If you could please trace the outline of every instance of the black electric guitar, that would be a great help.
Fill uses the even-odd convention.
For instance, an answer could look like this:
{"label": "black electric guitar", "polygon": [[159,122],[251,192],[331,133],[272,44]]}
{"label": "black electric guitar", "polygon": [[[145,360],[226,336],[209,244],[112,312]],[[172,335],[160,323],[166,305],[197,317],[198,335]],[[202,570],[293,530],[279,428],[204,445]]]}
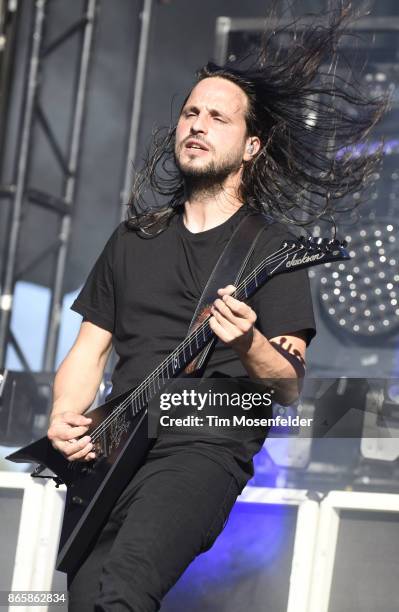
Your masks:
{"label": "black electric guitar", "polygon": [[[138,386],[120,395],[91,411],[92,424],[86,435],[90,435],[97,457],[89,462],[69,461],[58,451],[54,449],[46,436],[9,455],[7,459],[16,462],[31,462],[41,464],[32,475],[37,474],[46,467],[53,473],[57,484],[67,485],[67,493],[56,569],[66,572],[73,572],[78,568],[122,491],[143,462],[151,444],[148,434],[148,405],[169,382],[187,369],[194,359],[214,336],[209,324],[210,315],[206,309],[202,320],[162,363]],[[350,259],[343,242],[318,238],[301,238],[297,240],[285,241],[278,250],[262,261],[238,286],[233,296],[242,301],[253,295],[259,287],[274,275],[320,264]]]}

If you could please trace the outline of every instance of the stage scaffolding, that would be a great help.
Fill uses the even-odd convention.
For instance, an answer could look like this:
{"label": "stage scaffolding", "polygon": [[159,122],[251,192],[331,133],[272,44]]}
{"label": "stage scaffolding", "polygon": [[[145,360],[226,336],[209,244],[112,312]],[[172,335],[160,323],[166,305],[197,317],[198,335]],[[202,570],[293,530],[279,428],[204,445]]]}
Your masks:
{"label": "stage scaffolding", "polygon": [[[94,30],[98,0],[87,0],[82,17],[58,36],[55,40],[48,42],[45,36],[45,23],[49,0],[35,0],[31,30],[28,72],[23,96],[22,113],[14,170],[15,182],[11,185],[4,185],[0,188],[3,193],[8,193],[11,201],[11,212],[7,234],[8,240],[5,256],[4,276],[0,306],[0,367],[4,366],[8,343],[12,345],[25,369],[29,370],[29,364],[10,327],[15,287],[15,283],[28,269],[37,265],[45,258],[54,257],[55,262],[43,362],[43,369],[50,371],[54,366],[61,311],[63,279],[71,230],[71,218],[74,201],[81,139]],[[70,133],[68,150],[64,151],[57,140],[54,130],[46,114],[45,100],[40,100],[40,78],[43,64],[50,61],[62,44],[73,36],[81,36],[81,49],[75,72],[71,77],[76,79],[76,88],[71,113]],[[23,269],[17,270],[17,248],[25,208],[28,204],[38,206],[59,216],[58,233],[51,244]],[[31,139],[33,127],[37,121],[40,125],[55,158],[62,171],[64,182],[61,196],[29,187],[27,177],[30,161],[35,154]]]}
{"label": "stage scaffolding", "polygon": [[[13,347],[23,368],[30,372],[30,365],[11,328],[11,322],[16,282],[27,272],[47,259],[53,258],[55,264],[50,287],[51,299],[47,320],[42,369],[48,373],[54,370],[60,325],[65,269],[71,238],[71,225],[75,199],[83,127],[85,119],[89,77],[93,58],[93,42],[100,4],[100,0],[85,0],[81,17],[51,41],[46,40],[46,22],[51,5],[55,4],[54,0],[35,0],[30,33],[29,59],[23,94],[22,111],[13,171],[14,180],[9,184],[0,185],[0,197],[9,199],[10,211],[7,230],[2,284],[0,288],[0,368],[4,367],[8,345]],[[68,70],[67,78],[76,83],[73,99],[65,102],[65,116],[70,117],[68,150],[61,146],[46,112],[46,100],[40,98],[41,80],[45,78],[44,64],[51,61],[58,49],[72,37],[80,36],[80,52],[74,67]],[[124,210],[130,187],[131,165],[136,156],[148,47],[149,32],[153,0],[144,0],[140,14],[141,26],[135,80],[132,84],[131,113],[131,122],[125,145],[126,161],[120,194],[120,208]],[[26,207],[34,205],[40,207],[50,214],[56,213],[59,219],[57,232],[52,242],[22,268],[18,268],[17,251]],[[30,163],[36,154],[32,133],[36,123],[40,125],[54,158],[62,172],[63,187],[61,196],[29,186],[28,178]],[[40,235],[31,238],[40,241]]]}

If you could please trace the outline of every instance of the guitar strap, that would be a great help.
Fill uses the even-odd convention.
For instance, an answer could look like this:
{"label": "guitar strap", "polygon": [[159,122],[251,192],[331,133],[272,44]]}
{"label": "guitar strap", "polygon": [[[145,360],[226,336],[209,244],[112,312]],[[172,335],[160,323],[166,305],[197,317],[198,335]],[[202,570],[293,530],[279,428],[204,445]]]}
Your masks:
{"label": "guitar strap", "polygon": [[[217,290],[230,284],[237,286],[242,276],[261,233],[273,222],[272,218],[262,213],[250,213],[241,220],[222,252],[205,286],[198,303],[189,327],[188,334],[203,321],[210,313],[211,306],[218,296]],[[217,338],[212,338],[201,352],[185,369],[185,373],[197,377],[201,377],[204,371],[217,342]]]}

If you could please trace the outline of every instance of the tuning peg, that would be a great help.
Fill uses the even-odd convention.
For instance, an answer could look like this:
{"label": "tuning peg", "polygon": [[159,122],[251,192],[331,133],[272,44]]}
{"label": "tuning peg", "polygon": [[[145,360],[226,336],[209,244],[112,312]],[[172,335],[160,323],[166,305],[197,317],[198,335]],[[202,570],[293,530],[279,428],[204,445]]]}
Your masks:
{"label": "tuning peg", "polygon": [[319,237],[318,236],[315,240],[317,246],[317,250],[319,253],[323,252],[323,254],[326,250],[326,243],[329,241],[326,241],[326,239]]}
{"label": "tuning peg", "polygon": [[307,240],[306,248],[311,250],[312,251],[317,251],[319,250],[319,246],[316,239],[312,236],[309,236]]}
{"label": "tuning peg", "polygon": [[325,238],[323,242],[323,248],[326,252],[330,252],[332,249],[332,243],[330,239],[326,238]]}
{"label": "tuning peg", "polygon": [[330,245],[330,241],[328,238],[324,238],[321,240],[320,249],[323,250],[325,252],[329,252],[331,247]]}

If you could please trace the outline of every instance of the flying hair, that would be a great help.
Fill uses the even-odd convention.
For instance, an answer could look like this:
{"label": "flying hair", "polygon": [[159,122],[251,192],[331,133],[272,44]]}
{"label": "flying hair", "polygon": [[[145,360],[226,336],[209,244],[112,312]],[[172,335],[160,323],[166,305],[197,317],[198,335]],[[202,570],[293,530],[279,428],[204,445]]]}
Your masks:
{"label": "flying hair", "polygon": [[[367,193],[382,159],[382,146],[368,150],[367,139],[372,129],[388,109],[389,101],[385,95],[376,97],[348,70],[345,78],[337,69],[338,61],[344,61],[338,43],[344,35],[356,36],[349,30],[354,18],[349,2],[302,25],[299,20],[283,26],[274,20],[272,30],[265,31],[260,50],[222,66],[209,62],[198,71],[196,83],[206,78],[221,77],[238,85],[245,93],[248,99],[246,118],[247,135],[259,137],[261,144],[260,151],[244,163],[239,193],[240,199],[254,210],[264,212],[280,221],[297,226],[311,225],[320,220],[336,223],[336,217],[355,208],[361,200],[346,197],[356,193]],[[170,220],[183,207],[185,192],[183,177],[176,164],[174,153],[176,126],[155,132],[143,167],[136,175],[129,203],[127,225],[130,229],[139,230],[150,236],[163,230]],[[289,36],[289,45],[279,45],[282,35]],[[360,142],[362,146],[358,155],[353,155],[353,147]],[[159,195],[168,203],[156,204]]]}

